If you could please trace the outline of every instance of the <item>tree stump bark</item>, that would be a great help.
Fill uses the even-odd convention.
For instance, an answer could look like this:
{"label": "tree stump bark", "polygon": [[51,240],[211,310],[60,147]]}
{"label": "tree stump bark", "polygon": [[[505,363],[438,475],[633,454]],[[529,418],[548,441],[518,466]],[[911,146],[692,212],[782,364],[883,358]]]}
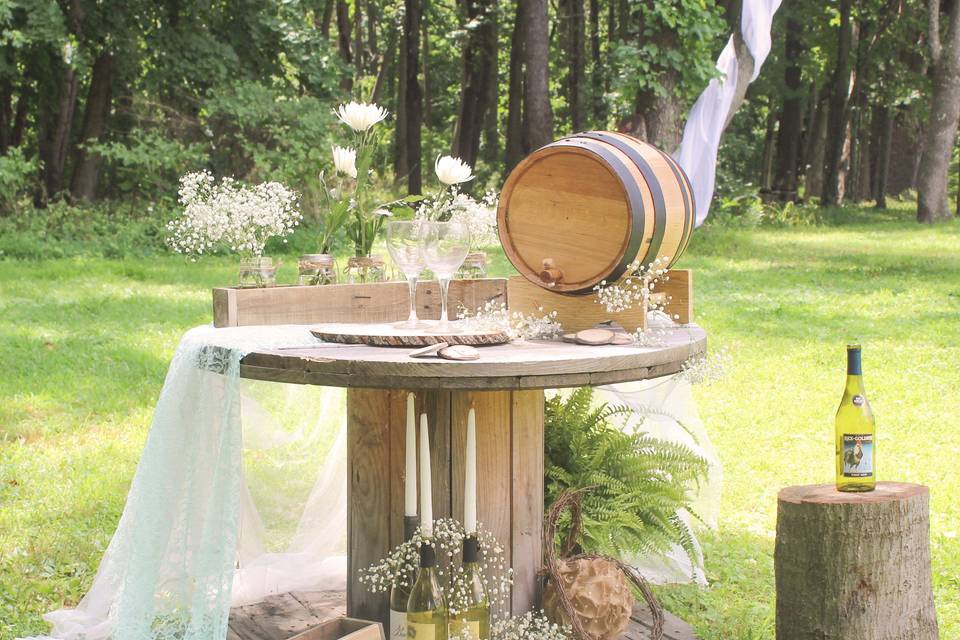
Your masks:
{"label": "tree stump bark", "polygon": [[939,637],[932,593],[929,545],[928,488],[922,485],[882,482],[872,493],[839,493],[832,484],[788,487],[779,493],[775,561],[776,583],[776,640],[933,640]]}

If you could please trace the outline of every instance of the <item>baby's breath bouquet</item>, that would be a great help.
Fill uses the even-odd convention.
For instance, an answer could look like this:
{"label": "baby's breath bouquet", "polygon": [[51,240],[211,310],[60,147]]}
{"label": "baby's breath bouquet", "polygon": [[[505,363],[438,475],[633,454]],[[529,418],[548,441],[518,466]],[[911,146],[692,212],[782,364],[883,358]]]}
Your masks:
{"label": "baby's breath bouquet", "polygon": [[[452,518],[435,520],[432,538],[427,541],[418,530],[410,540],[394,548],[384,559],[361,572],[360,581],[375,593],[385,593],[395,586],[410,588],[409,581],[416,571],[419,561],[419,548],[425,541],[435,546],[441,587],[450,615],[456,615],[467,608],[469,590],[460,560],[460,554],[466,533],[461,524]],[[504,550],[492,533],[479,526],[477,533],[480,549],[479,560],[484,588],[491,606],[491,640],[570,640],[568,629],[552,623],[540,614],[530,613],[516,617],[509,615],[509,599],[512,582],[512,571],[504,558]],[[451,636],[451,640],[477,640],[465,632],[464,636]]]}
{"label": "baby's breath bouquet", "polygon": [[184,208],[181,216],[167,223],[167,243],[174,251],[195,257],[217,251],[232,251],[246,258],[260,258],[267,240],[275,236],[283,237],[291,234],[302,219],[299,209],[298,194],[277,181],[248,186],[227,176],[218,183],[209,171],[188,173],[180,179],[179,202]]}

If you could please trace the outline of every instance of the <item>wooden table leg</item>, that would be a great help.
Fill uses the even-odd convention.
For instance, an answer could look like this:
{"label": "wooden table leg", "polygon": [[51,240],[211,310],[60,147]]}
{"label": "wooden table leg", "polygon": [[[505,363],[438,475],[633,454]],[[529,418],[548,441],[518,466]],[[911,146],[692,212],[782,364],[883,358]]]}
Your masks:
{"label": "wooden table leg", "polygon": [[[478,520],[497,537],[515,574],[510,607],[515,614],[531,610],[537,599],[537,572],[542,562],[543,480],[543,391],[537,390],[521,391],[433,391],[416,393],[417,412],[425,411],[429,415],[435,518],[452,517],[462,521],[463,509],[464,459],[467,411],[472,404],[477,414],[478,482]],[[348,392],[348,541],[349,545],[347,615],[384,622],[388,616],[387,597],[371,593],[357,580],[359,571],[385,556],[402,539],[406,391],[351,388]]]}

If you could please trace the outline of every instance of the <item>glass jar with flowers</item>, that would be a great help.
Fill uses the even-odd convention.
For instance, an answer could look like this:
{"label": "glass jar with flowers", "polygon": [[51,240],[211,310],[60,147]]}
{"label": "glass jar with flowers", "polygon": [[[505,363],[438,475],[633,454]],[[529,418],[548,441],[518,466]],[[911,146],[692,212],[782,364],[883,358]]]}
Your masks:
{"label": "glass jar with flowers", "polygon": [[388,111],[375,104],[352,102],[340,105],[334,112],[338,117],[353,133],[353,146],[333,147],[333,158],[338,182],[332,189],[327,185],[323,185],[331,200],[329,208],[330,223],[345,225],[354,246],[354,255],[347,261],[346,278],[350,283],[384,281],[386,271],[383,256],[373,255],[374,244],[387,218],[393,215],[393,210],[406,210],[412,213],[407,204],[421,200],[421,196],[411,196],[384,203],[375,202],[372,195],[374,174],[372,167],[374,155],[383,135],[375,126],[388,116]]}
{"label": "glass jar with flowers", "polygon": [[227,251],[240,254],[241,260],[238,276],[238,285],[244,287],[262,287],[275,285],[276,266],[271,258],[263,256],[265,244],[272,237],[284,237],[290,235],[301,220],[298,194],[278,182],[268,182],[255,185],[246,185],[230,177],[223,178],[218,184],[209,171],[188,173],[180,179],[179,202],[184,207],[181,215],[167,223],[167,243],[174,251],[196,258],[204,254]]}

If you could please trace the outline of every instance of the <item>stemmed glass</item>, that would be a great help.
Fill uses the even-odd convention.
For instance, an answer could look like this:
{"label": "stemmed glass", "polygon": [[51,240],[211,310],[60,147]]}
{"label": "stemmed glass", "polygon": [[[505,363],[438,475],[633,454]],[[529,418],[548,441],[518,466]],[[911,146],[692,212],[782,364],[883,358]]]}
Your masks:
{"label": "stemmed glass", "polygon": [[460,332],[450,322],[448,316],[448,291],[450,282],[462,264],[470,248],[470,236],[469,229],[465,224],[458,222],[423,222],[421,230],[421,245],[426,266],[430,268],[436,276],[440,284],[442,305],[440,322],[431,329],[432,332],[443,333]]}
{"label": "stemmed glass", "polygon": [[424,223],[420,221],[391,221],[386,224],[386,242],[387,248],[393,260],[406,277],[408,282],[410,302],[410,312],[407,320],[396,324],[398,328],[412,329],[425,328],[427,325],[418,319],[416,311],[416,287],[418,278],[425,265],[422,243],[422,227]]}

